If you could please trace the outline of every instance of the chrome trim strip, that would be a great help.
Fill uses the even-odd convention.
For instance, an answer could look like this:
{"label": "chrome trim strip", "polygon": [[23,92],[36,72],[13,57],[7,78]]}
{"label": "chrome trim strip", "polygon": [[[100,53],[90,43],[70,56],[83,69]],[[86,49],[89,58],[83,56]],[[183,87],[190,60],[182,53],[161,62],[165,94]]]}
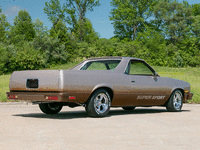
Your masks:
{"label": "chrome trim strip", "polygon": [[59,77],[59,82],[58,80],[59,86],[59,90],[63,90],[64,86],[64,79],[63,74],[63,70],[60,70]]}

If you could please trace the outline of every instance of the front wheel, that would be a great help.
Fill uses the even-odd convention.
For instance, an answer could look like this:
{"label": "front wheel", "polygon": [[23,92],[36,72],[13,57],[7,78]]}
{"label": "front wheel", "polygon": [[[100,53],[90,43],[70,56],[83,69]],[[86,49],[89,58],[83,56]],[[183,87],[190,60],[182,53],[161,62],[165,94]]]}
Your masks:
{"label": "front wheel", "polygon": [[166,106],[167,110],[172,112],[176,112],[181,111],[181,110],[183,103],[183,96],[181,91],[179,90],[175,90],[172,94]]}
{"label": "front wheel", "polygon": [[87,112],[89,116],[96,117],[102,117],[106,116],[109,112],[111,104],[111,101],[109,93],[105,90],[104,89],[100,89],[96,91],[95,91],[91,97],[89,101],[86,105],[86,112]]}
{"label": "front wheel", "polygon": [[62,104],[58,103],[41,103],[43,104],[39,104],[39,107],[42,112],[46,114],[55,114],[59,113],[63,106]]}

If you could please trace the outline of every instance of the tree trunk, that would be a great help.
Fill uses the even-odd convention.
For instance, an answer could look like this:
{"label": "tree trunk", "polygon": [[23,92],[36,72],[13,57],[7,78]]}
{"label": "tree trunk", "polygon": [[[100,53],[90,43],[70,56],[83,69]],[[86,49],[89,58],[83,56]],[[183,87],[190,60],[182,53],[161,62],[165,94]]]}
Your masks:
{"label": "tree trunk", "polygon": [[137,26],[135,24],[133,27],[133,42],[135,38],[136,30]]}

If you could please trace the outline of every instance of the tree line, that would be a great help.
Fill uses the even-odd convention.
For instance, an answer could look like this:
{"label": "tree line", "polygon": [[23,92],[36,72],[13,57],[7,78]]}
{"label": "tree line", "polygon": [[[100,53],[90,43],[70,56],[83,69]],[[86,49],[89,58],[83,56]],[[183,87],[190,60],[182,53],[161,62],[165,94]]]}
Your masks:
{"label": "tree line", "polygon": [[66,63],[71,60],[85,57],[118,56],[127,56],[141,58],[145,60],[152,65],[175,67],[196,66],[200,66],[200,4],[189,5],[187,1],[180,3],[175,0],[112,0],[110,4],[112,8],[108,16],[114,27],[114,35],[111,39],[100,38],[99,33],[95,32],[91,22],[86,16],[86,13],[92,11],[101,5],[100,0],[67,0],[63,3],[58,0],[49,0],[45,5],[44,10],[52,24],[51,28],[48,30],[41,20],[37,19],[34,22],[26,10],[20,10],[14,20],[13,26],[8,22],[0,6],[0,74],[17,70],[22,70],[47,68],[53,65]]}

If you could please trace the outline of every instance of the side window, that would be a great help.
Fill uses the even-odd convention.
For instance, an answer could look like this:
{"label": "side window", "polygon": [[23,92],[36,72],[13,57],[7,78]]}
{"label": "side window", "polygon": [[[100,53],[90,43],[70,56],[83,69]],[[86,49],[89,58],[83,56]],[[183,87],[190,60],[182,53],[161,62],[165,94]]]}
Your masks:
{"label": "side window", "polygon": [[128,64],[126,71],[124,72],[127,73],[131,75],[149,75],[149,76],[153,75],[153,73],[145,63],[141,61],[134,61],[136,60],[129,62],[129,66]]}
{"label": "side window", "polygon": [[111,70],[116,68],[121,61],[122,60],[102,60],[98,61],[91,61],[86,63],[80,70]]}
{"label": "side window", "polygon": [[104,63],[98,62],[94,62],[86,69],[89,70],[107,70],[107,69]]}
{"label": "side window", "polygon": [[110,70],[115,69],[119,63],[120,62],[114,61],[110,63],[107,63],[108,66]]}

